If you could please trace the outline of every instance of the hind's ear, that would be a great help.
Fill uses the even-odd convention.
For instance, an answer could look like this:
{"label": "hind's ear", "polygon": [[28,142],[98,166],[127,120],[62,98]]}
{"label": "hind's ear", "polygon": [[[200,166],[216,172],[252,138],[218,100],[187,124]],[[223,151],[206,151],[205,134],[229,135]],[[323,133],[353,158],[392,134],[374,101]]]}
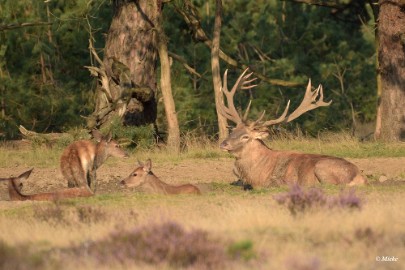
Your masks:
{"label": "hind's ear", "polygon": [[112,134],[111,131],[106,135],[108,136],[104,137],[104,141],[105,140],[108,142],[110,142],[112,138]]}
{"label": "hind's ear", "polygon": [[99,130],[94,129],[91,131],[91,133],[94,139],[98,142],[100,142],[103,138],[102,134],[98,131]]}
{"label": "hind's ear", "polygon": [[149,159],[145,162],[144,167],[144,171],[149,173],[150,171],[151,173],[152,164],[151,159]]}
{"label": "hind's ear", "polygon": [[23,173],[17,177],[16,178],[20,180],[24,180],[28,178],[33,170],[33,167],[32,169],[27,171]]}

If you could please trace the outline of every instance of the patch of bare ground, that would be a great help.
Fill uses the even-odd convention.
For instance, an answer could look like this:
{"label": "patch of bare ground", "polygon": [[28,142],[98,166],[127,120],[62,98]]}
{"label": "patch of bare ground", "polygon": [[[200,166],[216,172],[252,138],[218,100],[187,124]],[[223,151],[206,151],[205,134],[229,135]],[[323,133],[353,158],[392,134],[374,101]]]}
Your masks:
{"label": "patch of bare ground", "polygon": [[[228,158],[220,158],[218,159],[189,159],[172,162],[168,161],[158,162],[154,162],[153,172],[164,181],[170,184],[179,184],[190,183],[199,186],[203,192],[207,189],[207,184],[212,183],[230,183],[236,179],[232,172],[234,159]],[[349,159],[362,170],[363,174],[372,180],[377,180],[381,175],[385,175],[388,181],[382,184],[405,185],[405,157],[398,158],[383,158]],[[133,170],[137,163],[133,159],[127,160],[122,160],[114,159],[113,161],[109,161],[100,168],[97,172],[98,185],[97,190],[98,195],[113,192],[126,192],[119,183],[124,178]],[[35,168],[29,179],[24,183],[23,192],[28,194],[32,193],[53,191],[67,186],[66,182],[63,178],[58,167],[51,168]],[[15,176],[30,168],[21,165],[14,167],[0,168],[0,177],[4,177]],[[0,201],[8,200],[7,183],[0,183]]]}

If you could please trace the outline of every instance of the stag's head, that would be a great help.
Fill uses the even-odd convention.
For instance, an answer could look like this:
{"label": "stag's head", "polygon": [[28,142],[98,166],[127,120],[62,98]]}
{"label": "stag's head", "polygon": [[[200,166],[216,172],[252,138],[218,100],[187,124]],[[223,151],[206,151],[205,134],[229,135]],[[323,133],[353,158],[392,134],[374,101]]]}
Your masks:
{"label": "stag's head", "polygon": [[219,108],[219,112],[228,120],[236,124],[236,126],[225,140],[221,143],[220,148],[235,155],[244,148],[243,147],[254,140],[261,140],[265,138],[269,135],[268,127],[278,124],[290,122],[306,112],[322,106],[329,106],[332,101],[326,102],[323,101],[323,89],[320,84],[315,90],[312,90],[311,81],[309,80],[304,97],[300,105],[290,114],[288,114],[290,101],[289,100],[283,113],[279,118],[271,120],[263,120],[265,116],[265,110],[256,121],[247,119],[251,103],[250,102],[242,118],[236,109],[233,100],[235,92],[239,89],[250,89],[257,86],[251,83],[256,80],[256,78],[250,79],[252,73],[247,73],[248,69],[246,69],[239,77],[230,92],[227,87],[227,71],[224,72],[222,91],[226,98],[227,107],[223,102]]}
{"label": "stag's head", "polygon": [[136,187],[140,186],[145,183],[146,180],[148,175],[150,176],[154,176],[151,170],[152,164],[151,160],[149,159],[144,163],[138,161],[139,166],[135,168],[135,169],[128,177],[121,181],[121,185],[123,185],[130,188],[132,187]]}

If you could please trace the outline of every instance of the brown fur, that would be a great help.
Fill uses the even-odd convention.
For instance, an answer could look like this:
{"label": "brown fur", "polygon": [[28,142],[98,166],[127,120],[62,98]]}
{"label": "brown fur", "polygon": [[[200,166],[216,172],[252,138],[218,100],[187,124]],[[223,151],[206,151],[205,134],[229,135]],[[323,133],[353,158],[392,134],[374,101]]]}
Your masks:
{"label": "brown fur", "polygon": [[341,184],[355,185],[366,183],[366,179],[361,175],[357,166],[344,159],[330,156],[300,153],[288,151],[277,151],[269,149],[260,138],[267,136],[263,130],[259,131],[249,130],[248,126],[244,124],[239,124],[229,136],[221,145],[222,149],[228,151],[236,157],[235,165],[237,174],[245,183],[255,187],[266,187],[271,185],[296,183],[306,185],[312,185],[320,183]]}
{"label": "brown fur", "polygon": [[261,140],[269,135],[268,127],[273,125],[290,122],[307,112],[316,108],[329,106],[331,101],[327,102],[323,101],[323,88],[321,84],[313,91],[311,81],[309,80],[304,96],[299,106],[289,114],[290,100],[283,112],[277,119],[264,121],[265,111],[261,114],[257,120],[251,122],[247,118],[251,106],[250,102],[242,118],[235,106],[233,101],[234,95],[238,89],[250,89],[256,86],[251,83],[256,80],[249,77],[253,74],[247,74],[248,68],[238,78],[231,90],[227,89],[227,70],[224,74],[222,93],[226,96],[227,107],[224,102],[216,108],[224,117],[237,125],[226,139],[221,143],[220,148],[231,153],[236,157],[235,168],[236,174],[249,186],[268,186],[274,184],[294,183],[311,185],[318,183],[346,184],[353,185],[366,183],[366,179],[360,175],[359,169],[353,164],[341,158],[320,155],[306,154],[284,151],[274,151],[270,149]]}
{"label": "brown fur", "polygon": [[120,182],[127,187],[140,187],[144,191],[151,193],[166,194],[201,194],[200,190],[195,186],[190,184],[186,184],[177,186],[170,185],[164,182],[154,175],[151,169],[151,160],[149,160],[144,164],[140,163],[138,167],[125,179]]}
{"label": "brown fur", "polygon": [[55,200],[67,198],[82,197],[89,197],[93,195],[93,194],[88,187],[78,188],[71,188],[59,190],[54,192],[42,193],[33,194],[27,195],[22,194],[20,190],[21,188],[18,182],[28,178],[31,173],[33,169],[25,172],[18,177],[4,178],[0,178],[0,180],[8,180],[8,187],[10,199],[12,201],[20,201],[31,200],[42,201]]}
{"label": "brown fur", "polygon": [[104,139],[98,131],[94,130],[92,133],[94,138],[99,142],[96,144],[88,140],[83,140],[74,142],[65,149],[60,160],[60,166],[62,174],[68,183],[68,187],[82,187],[89,186],[94,193],[96,189],[96,171],[106,160],[109,156],[122,157],[126,157],[128,156],[119,146],[117,142],[111,139],[111,137]]}

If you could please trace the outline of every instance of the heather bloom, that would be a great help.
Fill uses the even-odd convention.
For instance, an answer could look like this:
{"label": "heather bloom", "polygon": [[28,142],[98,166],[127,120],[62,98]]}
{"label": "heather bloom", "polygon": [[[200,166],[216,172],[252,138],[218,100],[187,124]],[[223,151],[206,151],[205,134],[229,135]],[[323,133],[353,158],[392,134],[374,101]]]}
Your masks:
{"label": "heather bloom", "polygon": [[336,196],[327,196],[322,189],[318,188],[310,188],[305,190],[300,186],[296,184],[292,186],[288,192],[274,196],[274,198],[279,204],[287,206],[292,215],[295,215],[300,212],[304,212],[310,209],[318,207],[324,207],[333,208],[337,207],[342,208],[354,208],[361,209],[362,202],[360,198],[356,194],[354,188],[347,192],[342,191]]}
{"label": "heather bloom", "polygon": [[112,233],[107,239],[95,242],[76,248],[75,252],[82,253],[83,251],[91,256],[101,264],[112,262],[119,262],[122,264],[127,264],[133,262],[139,262],[157,265],[160,264],[168,264],[174,267],[186,268],[187,267],[196,267],[200,269],[211,269],[220,267],[226,261],[226,253],[224,247],[221,242],[215,241],[209,238],[206,232],[199,230],[193,230],[187,231],[181,226],[174,222],[168,222],[161,224],[153,224],[137,227],[129,231],[120,231]]}

